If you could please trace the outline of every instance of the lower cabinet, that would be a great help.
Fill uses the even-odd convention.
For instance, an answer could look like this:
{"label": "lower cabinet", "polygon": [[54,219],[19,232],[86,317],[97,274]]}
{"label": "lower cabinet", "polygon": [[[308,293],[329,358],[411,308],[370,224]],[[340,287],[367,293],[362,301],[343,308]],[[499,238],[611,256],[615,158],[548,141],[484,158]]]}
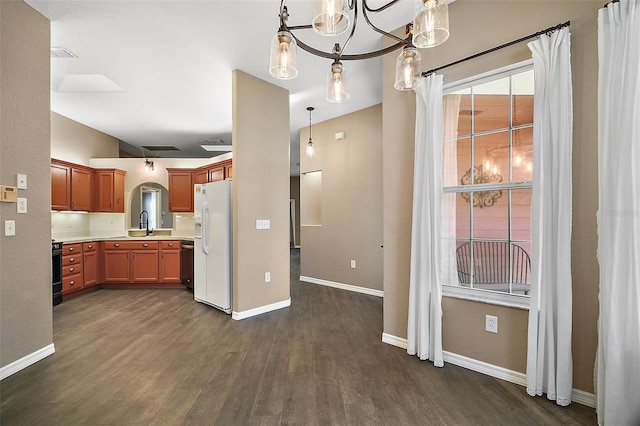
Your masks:
{"label": "lower cabinet", "polygon": [[98,252],[97,247],[98,243],[94,242],[88,243],[83,243],[83,274],[84,278],[83,283],[83,287],[89,287],[98,284]]}
{"label": "lower cabinet", "polygon": [[63,244],[63,249],[62,264],[63,268],[62,273],[62,291],[64,295],[74,292],[83,288],[83,278],[82,245],[83,244],[78,243],[74,244]]}
{"label": "lower cabinet", "polygon": [[141,283],[158,282],[159,275],[158,256],[158,241],[152,241],[148,242],[140,241],[110,241],[104,243],[104,282],[109,283]]}
{"label": "lower cabinet", "polygon": [[181,245],[180,241],[164,241],[160,243],[160,274],[159,281],[162,283],[182,283],[181,270]]}

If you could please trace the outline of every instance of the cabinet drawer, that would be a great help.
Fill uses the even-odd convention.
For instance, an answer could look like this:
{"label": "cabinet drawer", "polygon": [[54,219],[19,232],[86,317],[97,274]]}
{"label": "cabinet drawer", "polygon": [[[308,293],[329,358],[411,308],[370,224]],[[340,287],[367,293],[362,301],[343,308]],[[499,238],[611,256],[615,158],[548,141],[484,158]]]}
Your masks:
{"label": "cabinet drawer", "polygon": [[64,255],[77,254],[81,254],[82,252],[82,243],[77,243],[73,244],[63,244],[62,254]]}
{"label": "cabinet drawer", "polygon": [[160,244],[160,248],[163,250],[180,250],[181,248],[181,241],[177,240],[173,241],[161,241]]}
{"label": "cabinet drawer", "polygon": [[83,253],[79,252],[76,254],[63,256],[63,267],[65,267],[71,265],[78,265],[82,263],[82,254]]}
{"label": "cabinet drawer", "polygon": [[62,285],[63,293],[83,288],[83,282],[82,273],[77,273],[79,274],[74,274],[67,277],[63,277],[63,281]]}
{"label": "cabinet drawer", "polygon": [[97,250],[97,244],[98,243],[94,242],[83,243],[83,252],[92,252]]}
{"label": "cabinet drawer", "polygon": [[81,273],[83,272],[83,267],[82,263],[75,263],[77,264],[66,265],[68,266],[63,266],[63,277],[72,276],[70,275]]}
{"label": "cabinet drawer", "polygon": [[120,250],[130,250],[153,249],[158,250],[158,241],[105,241],[104,244],[104,250],[111,250],[115,249]]}

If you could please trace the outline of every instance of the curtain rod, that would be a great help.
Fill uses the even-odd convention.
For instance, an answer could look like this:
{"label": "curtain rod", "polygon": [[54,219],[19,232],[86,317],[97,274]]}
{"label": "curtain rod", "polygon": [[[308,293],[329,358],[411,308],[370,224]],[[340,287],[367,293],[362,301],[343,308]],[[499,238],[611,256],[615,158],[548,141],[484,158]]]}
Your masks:
{"label": "curtain rod", "polygon": [[421,74],[423,78],[441,70],[484,55],[527,40],[538,37],[544,34],[548,34],[566,27],[570,26],[570,20],[556,25],[518,39],[501,45],[464,58],[442,66],[434,68]]}
{"label": "curtain rod", "polygon": [[617,3],[620,1],[618,0],[612,0],[610,1],[604,5],[604,7],[608,7],[610,4]]}

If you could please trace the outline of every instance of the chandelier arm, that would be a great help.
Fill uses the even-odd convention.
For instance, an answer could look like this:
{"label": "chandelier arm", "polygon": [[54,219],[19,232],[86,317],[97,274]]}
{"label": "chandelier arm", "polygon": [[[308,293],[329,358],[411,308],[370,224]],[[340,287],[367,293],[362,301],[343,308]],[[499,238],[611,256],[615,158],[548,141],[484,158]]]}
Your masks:
{"label": "chandelier arm", "polygon": [[[381,34],[388,37],[397,40],[395,41],[400,41],[405,42],[406,40],[389,33],[377,27],[371,22],[367,13],[367,9],[365,7],[363,10],[363,15],[367,23],[372,29]],[[390,2],[389,5],[391,4]]]}
{"label": "chandelier arm", "polygon": [[353,37],[354,34],[357,26],[358,12],[357,4],[357,0],[353,1],[354,16],[353,23],[350,34],[349,35],[341,49],[337,52],[337,56],[335,58],[336,61],[339,61],[342,57],[342,55],[348,45]]}
{"label": "chandelier arm", "polygon": [[367,3],[367,0],[363,0],[363,8],[368,11],[376,13],[384,10],[390,7],[399,2],[399,0],[393,0],[386,4],[378,8],[374,9],[369,7]]}
{"label": "chandelier arm", "polygon": [[[407,45],[407,39],[394,44],[385,48],[375,51],[366,53],[346,55],[339,56],[341,60],[360,60],[369,59],[385,55],[385,54],[390,53]],[[328,59],[335,59],[336,55],[333,53],[321,51],[306,44],[297,37],[291,32],[292,37],[295,39],[298,46],[307,52],[316,56]]]}

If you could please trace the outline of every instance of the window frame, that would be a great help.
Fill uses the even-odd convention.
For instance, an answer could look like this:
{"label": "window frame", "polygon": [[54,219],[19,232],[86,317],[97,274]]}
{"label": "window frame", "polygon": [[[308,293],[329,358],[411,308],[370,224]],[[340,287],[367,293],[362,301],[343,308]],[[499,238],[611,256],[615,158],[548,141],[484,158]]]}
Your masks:
{"label": "window frame", "polygon": [[[531,302],[531,295],[524,295],[457,286],[444,283],[441,287],[443,296],[448,297],[528,310]],[[456,91],[479,85],[533,69],[533,59],[523,61],[446,84],[443,88],[443,94],[446,95]],[[495,183],[477,184],[473,185],[474,189],[489,190],[502,190],[533,189],[533,179],[529,181],[514,181]],[[470,185],[443,186],[443,194],[470,192]],[[507,130],[512,132],[522,128],[533,128],[536,124],[514,126],[510,123]],[[476,134],[472,133],[464,137],[481,136],[493,132],[480,132]],[[517,243],[516,239],[511,241],[511,234],[508,238],[509,243]],[[510,177],[513,170],[509,170]],[[508,227],[512,226],[509,221]],[[475,241],[484,239],[479,238]]]}

